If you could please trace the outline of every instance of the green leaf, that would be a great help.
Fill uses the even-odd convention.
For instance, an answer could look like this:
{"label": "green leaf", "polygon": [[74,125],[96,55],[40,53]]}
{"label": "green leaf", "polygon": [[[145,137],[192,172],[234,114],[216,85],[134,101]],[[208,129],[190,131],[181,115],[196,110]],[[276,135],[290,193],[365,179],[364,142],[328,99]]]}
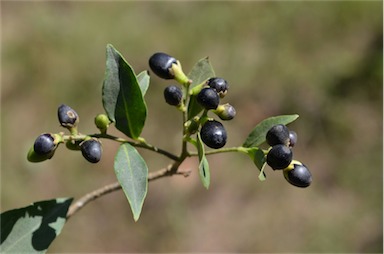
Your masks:
{"label": "green leaf", "polygon": [[[205,57],[207,58],[200,59],[194,66],[188,76],[192,81],[191,88],[203,83],[204,82],[210,78],[215,77],[215,73],[209,61],[209,57]],[[200,113],[203,109],[197,102],[196,100],[196,96],[192,95],[189,102],[188,107],[188,119],[190,119]]]}
{"label": "green leaf", "polygon": [[266,176],[264,172],[264,169],[266,164],[265,163],[260,171],[259,176],[258,177],[260,181],[265,181],[266,180]]}
{"label": "green leaf", "polygon": [[142,89],[145,90],[145,83],[141,89],[132,67],[128,64],[122,56],[112,45],[108,44],[106,54],[107,56],[105,77],[103,85],[102,94],[103,105],[106,112],[111,121],[115,122],[116,128],[128,136],[136,140],[140,135],[144,126],[147,114],[147,108],[143,96]]}
{"label": "green leaf", "polygon": [[279,124],[283,124],[286,125],[292,122],[297,119],[300,115],[294,114],[292,115],[284,115],[272,117],[266,119],[259,123],[252,131],[248,136],[246,140],[243,145],[245,147],[254,147],[258,146],[264,142],[265,142],[266,135],[269,129],[275,125]]}
{"label": "green leaf", "polygon": [[36,202],[29,206],[17,209],[10,210],[2,213],[0,217],[1,223],[1,238],[0,253],[45,253],[52,242],[60,233],[66,221],[66,215],[73,198],[58,198],[58,199]]}
{"label": "green leaf", "polygon": [[145,95],[147,90],[149,86],[150,80],[150,75],[149,77],[148,71],[143,71],[137,75],[137,80],[141,90],[143,96]]}
{"label": "green leaf", "polygon": [[117,178],[129,202],[133,215],[135,222],[139,219],[144,201],[147,193],[148,185],[148,169],[146,164],[144,160],[140,155],[136,149],[128,143],[123,143],[119,148],[114,161],[114,170]]}
{"label": "green leaf", "polygon": [[264,153],[262,149],[255,147],[251,147],[253,148],[247,149],[247,153],[250,157],[256,166],[260,171],[259,178],[262,182],[263,181],[266,179],[266,174],[265,176],[264,170],[266,163],[266,158]]}
{"label": "green leaf", "polygon": [[215,77],[215,73],[209,61],[209,60],[208,56],[204,58],[199,60],[194,66],[188,75],[188,78],[192,80],[191,88],[197,85],[202,83],[208,79],[212,77]]}
{"label": "green leaf", "polygon": [[188,106],[188,110],[187,114],[188,120],[192,119],[192,118],[200,113],[204,108],[198,103],[195,95],[191,95],[190,98]]}
{"label": "green leaf", "polygon": [[200,134],[198,131],[197,136],[197,146],[199,161],[199,172],[200,178],[205,188],[208,189],[210,184],[210,173],[209,164],[207,159],[205,155],[205,152],[204,145],[201,139]]}

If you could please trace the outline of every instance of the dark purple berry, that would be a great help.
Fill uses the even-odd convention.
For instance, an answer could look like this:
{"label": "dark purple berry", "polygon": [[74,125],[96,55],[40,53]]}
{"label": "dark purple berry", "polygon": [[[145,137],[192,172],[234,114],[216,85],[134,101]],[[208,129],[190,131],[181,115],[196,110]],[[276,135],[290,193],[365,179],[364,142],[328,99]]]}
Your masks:
{"label": "dark purple berry", "polygon": [[51,134],[47,133],[46,133],[37,137],[37,138],[34,143],[34,150],[36,154],[43,155],[47,155],[51,153],[55,150],[56,146],[55,141],[54,143],[54,138]]}
{"label": "dark purple berry", "polygon": [[211,88],[207,87],[205,87],[199,92],[196,98],[198,103],[203,107],[208,110],[212,109],[216,109],[218,107],[220,100],[219,96],[215,90]]}
{"label": "dark purple berry", "polygon": [[206,121],[202,127],[200,132],[202,141],[209,147],[215,149],[221,148],[222,147],[226,144],[227,138],[227,134],[225,129],[223,125],[219,122],[215,120],[208,120],[210,121]]}
{"label": "dark purple berry", "polygon": [[219,117],[220,119],[225,120],[232,120],[235,116],[236,115],[236,111],[234,107],[228,103],[226,103],[218,106],[215,112]]}
{"label": "dark purple berry", "polygon": [[79,120],[78,114],[77,114],[75,110],[64,104],[63,104],[58,107],[58,118],[61,125],[61,126],[66,127],[72,127],[76,126]]}
{"label": "dark purple berry", "polygon": [[226,95],[228,90],[229,86],[227,82],[227,81],[222,78],[216,77],[212,78],[211,78],[207,81],[207,85],[215,90],[219,95],[222,98]]}
{"label": "dark purple berry", "polygon": [[266,158],[267,163],[271,168],[275,170],[278,169],[283,169],[287,168],[290,164],[292,160],[293,155],[291,149],[284,145],[280,144],[273,146],[267,155],[267,160]]}
{"label": "dark purple berry", "polygon": [[295,186],[304,188],[309,186],[311,184],[312,180],[312,176],[308,168],[303,164],[294,164],[294,165],[293,169],[287,169],[283,171],[285,179],[291,184]]}
{"label": "dark purple berry", "polygon": [[161,78],[166,79],[172,79],[175,77],[174,76],[170,70],[172,66],[172,64],[177,64],[177,60],[166,53],[159,52],[152,55],[149,60],[149,65],[151,69],[155,74]]}
{"label": "dark purple berry", "polygon": [[82,152],[83,157],[87,160],[92,163],[96,163],[100,161],[102,153],[102,149],[101,144],[97,139],[90,139],[83,142],[80,147]]}
{"label": "dark purple berry", "polygon": [[176,106],[180,105],[182,101],[183,95],[182,91],[179,87],[174,85],[169,85],[171,86],[166,87],[164,91],[164,97],[166,102],[171,105]]}
{"label": "dark purple berry", "polygon": [[274,126],[267,132],[266,136],[266,140],[269,145],[272,146],[279,144],[288,145],[289,141],[289,130],[285,125],[279,124]]}

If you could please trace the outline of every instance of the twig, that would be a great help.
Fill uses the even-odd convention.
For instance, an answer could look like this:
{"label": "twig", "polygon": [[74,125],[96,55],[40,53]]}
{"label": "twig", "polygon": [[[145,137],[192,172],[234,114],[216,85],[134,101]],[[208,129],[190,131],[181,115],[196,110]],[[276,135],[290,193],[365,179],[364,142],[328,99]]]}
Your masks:
{"label": "twig", "polygon": [[132,145],[133,146],[142,148],[156,152],[165,156],[175,161],[179,160],[180,158],[177,156],[165,150],[152,145],[147,143],[137,142],[129,141],[125,139],[117,137],[112,135],[106,134],[93,134],[92,137],[104,138],[116,141],[122,143],[128,143]]}
{"label": "twig", "polygon": [[[100,197],[118,190],[122,188],[118,181],[104,186],[89,193],[88,193],[79,199],[69,207],[66,218],[68,219],[77,212],[83,207],[90,202]],[[148,181],[152,181],[166,176],[171,176],[175,174],[179,175],[183,175],[184,177],[188,177],[192,171],[186,171],[180,172],[178,171],[174,172],[175,164],[172,164],[167,167],[154,172],[148,173]]]}

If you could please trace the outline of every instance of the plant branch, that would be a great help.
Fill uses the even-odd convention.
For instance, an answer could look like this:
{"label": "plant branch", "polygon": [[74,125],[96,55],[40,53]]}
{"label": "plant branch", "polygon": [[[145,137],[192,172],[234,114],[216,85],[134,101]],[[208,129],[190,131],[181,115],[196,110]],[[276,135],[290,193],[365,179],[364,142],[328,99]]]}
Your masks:
{"label": "plant branch", "polygon": [[[79,199],[69,207],[66,218],[68,219],[86,205],[90,202],[99,198],[105,195],[121,189],[122,188],[119,182],[114,182],[88,193]],[[175,174],[182,175],[186,177],[190,175],[191,171],[187,171],[181,172],[174,170],[175,166],[177,169],[180,164],[181,163],[177,162],[166,167],[154,172],[148,174],[148,182],[167,176],[171,176]]]}
{"label": "plant branch", "polygon": [[[247,148],[241,147],[242,146],[238,147],[234,147],[226,148],[217,149],[213,150],[205,151],[205,155],[209,155],[221,153],[232,152],[240,152],[247,153]],[[196,152],[191,152],[190,151],[189,156],[198,156],[198,153]]]}
{"label": "plant branch", "polygon": [[[152,145],[145,142],[137,142],[126,140],[126,139],[107,134],[103,133],[99,134],[96,134],[88,135],[89,136],[96,138],[101,138],[108,139],[122,143],[128,143],[135,147],[138,147],[153,151],[157,153],[161,154],[175,161],[179,161],[180,160],[179,156],[177,156],[165,150]],[[80,134],[75,136],[69,136],[65,135],[63,139],[71,140],[69,139],[76,140],[83,140],[87,135],[85,135]]]}

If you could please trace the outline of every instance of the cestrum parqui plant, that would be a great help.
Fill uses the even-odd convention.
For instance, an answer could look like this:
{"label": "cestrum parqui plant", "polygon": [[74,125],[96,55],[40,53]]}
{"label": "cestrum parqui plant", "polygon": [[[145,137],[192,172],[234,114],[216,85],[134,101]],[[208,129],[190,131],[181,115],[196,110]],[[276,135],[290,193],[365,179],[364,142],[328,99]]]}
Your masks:
{"label": "cestrum parqui plant", "polygon": [[[255,126],[241,145],[233,147],[224,147],[230,137],[221,121],[235,120],[236,111],[233,105],[225,101],[230,97],[229,84],[224,78],[216,76],[208,58],[203,58],[196,63],[188,74],[184,73],[179,60],[168,54],[161,52],[149,56],[149,71],[145,70],[137,74],[119,51],[109,44],[106,51],[106,68],[102,91],[102,102],[105,112],[97,115],[94,120],[98,133],[83,134],[79,124],[79,116],[76,111],[64,104],[58,107],[59,124],[70,132],[46,133],[39,136],[26,157],[32,162],[39,162],[52,158],[60,143],[65,143],[68,149],[80,152],[87,161],[97,164],[102,158],[102,139],[119,143],[113,166],[117,181],[85,195],[69,207],[66,217],[70,217],[86,204],[95,199],[112,191],[122,189],[130,205],[135,222],[139,219],[148,188],[148,182],[165,176],[180,175],[188,176],[191,171],[182,171],[178,168],[187,157],[196,157],[199,162],[197,171],[204,187],[208,189],[210,185],[209,155],[232,152],[247,154],[259,170],[258,176],[263,182],[266,178],[265,166],[269,165],[275,172],[283,172],[284,177],[291,185],[299,187],[308,187],[312,181],[312,177],[307,167],[299,161],[293,160],[292,148],[297,145],[297,134],[285,126],[299,118],[297,114],[276,116],[265,119]],[[147,117],[147,107],[145,96],[151,81],[150,70],[154,73],[155,81],[174,82],[164,86],[164,98],[167,103],[180,112],[183,120],[180,126],[182,133],[181,139],[182,147],[178,155],[154,145],[141,136]],[[145,160],[140,154],[140,149],[145,149],[166,156],[171,162],[163,168],[149,173]],[[122,137],[111,135],[107,131],[112,125],[123,134]],[[265,143],[270,146],[267,150],[260,147]]]}

